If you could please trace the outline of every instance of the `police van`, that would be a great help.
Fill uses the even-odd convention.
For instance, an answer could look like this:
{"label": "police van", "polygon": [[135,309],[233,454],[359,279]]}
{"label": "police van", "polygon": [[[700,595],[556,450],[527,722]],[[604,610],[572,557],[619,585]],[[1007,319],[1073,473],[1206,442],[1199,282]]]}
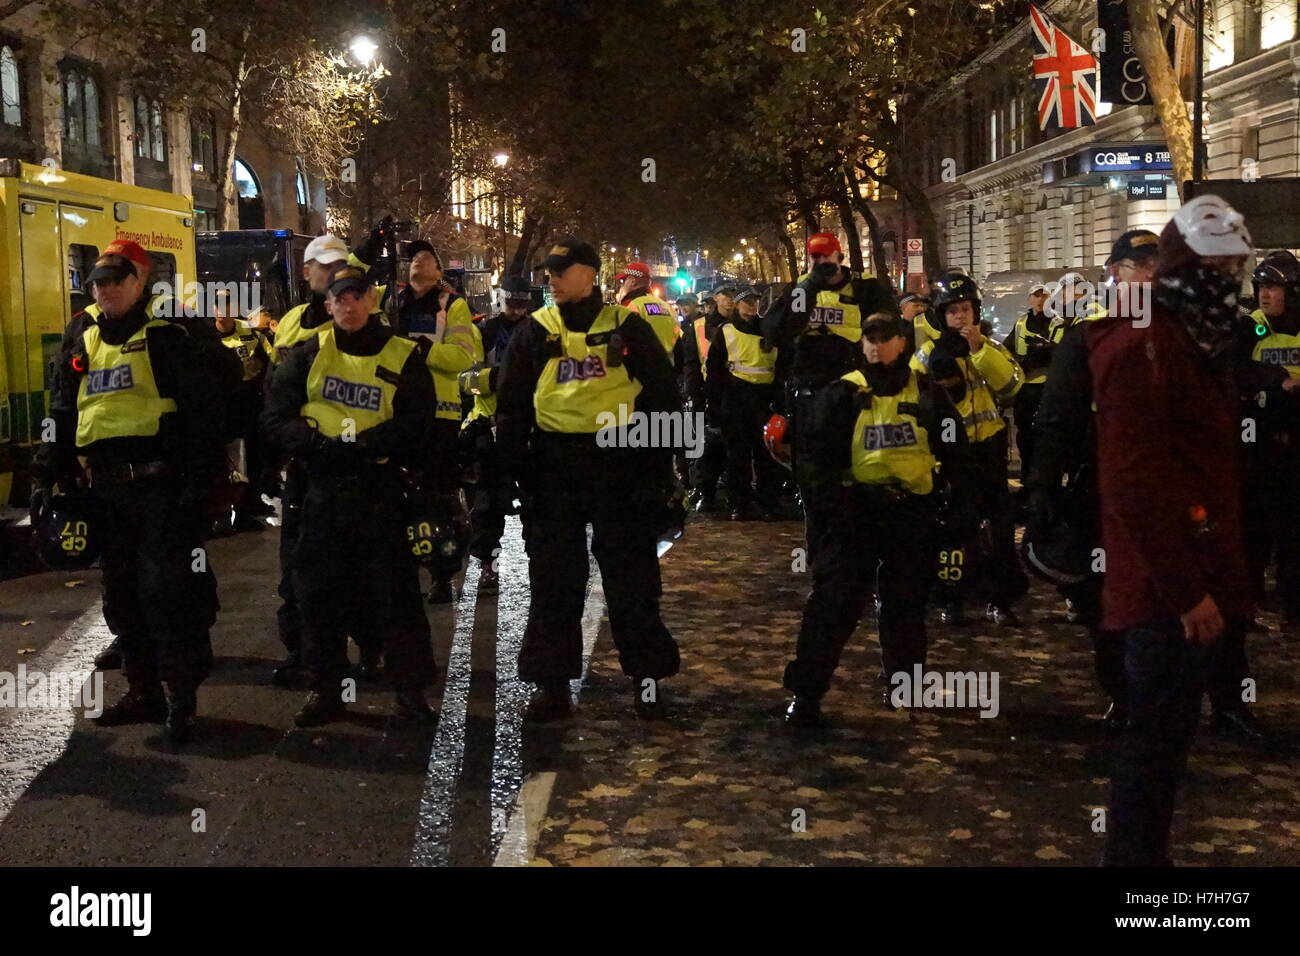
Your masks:
{"label": "police van", "polygon": [[196,277],[193,204],[189,197],[0,158],[0,505],[25,503],[31,450],[41,439],[42,423],[48,416],[52,372],[63,332],[71,317],[93,302],[84,282],[102,250],[115,239],[135,240],[148,251],[154,263],[153,282],[188,283]]}

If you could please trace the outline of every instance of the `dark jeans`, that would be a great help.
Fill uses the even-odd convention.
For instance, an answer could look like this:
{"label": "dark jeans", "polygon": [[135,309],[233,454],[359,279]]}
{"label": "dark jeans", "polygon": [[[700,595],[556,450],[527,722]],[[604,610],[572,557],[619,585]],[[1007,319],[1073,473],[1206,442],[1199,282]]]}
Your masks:
{"label": "dark jeans", "polygon": [[1124,655],[1128,702],[1128,730],[1121,740],[1111,784],[1110,813],[1103,864],[1110,866],[1168,866],[1168,840],[1177,789],[1185,771],[1188,754],[1199,718],[1200,702],[1212,660],[1213,648],[1186,641],[1178,619],[1157,620],[1124,633]]}
{"label": "dark jeans", "polygon": [[797,695],[820,699],[826,692],[846,643],[852,635],[872,594],[878,593],[881,603],[879,630],[883,675],[887,683],[892,674],[925,664],[927,641],[925,622],[926,595],[935,572],[936,555],[934,545],[935,511],[929,497],[902,493],[898,496],[881,488],[857,485],[847,488],[827,487],[818,491],[817,513],[835,518],[819,525],[820,543],[810,561],[812,588],[805,606],[795,657],[786,667],[783,685]]}
{"label": "dark jeans", "polygon": [[118,636],[126,679],[131,687],[143,687],[161,681],[180,687],[197,687],[209,674],[212,664],[210,633],[218,608],[215,576],[202,549],[202,517],[180,503],[180,485],[167,477],[152,477],[92,488],[103,538],[102,573],[104,617],[110,629]]}

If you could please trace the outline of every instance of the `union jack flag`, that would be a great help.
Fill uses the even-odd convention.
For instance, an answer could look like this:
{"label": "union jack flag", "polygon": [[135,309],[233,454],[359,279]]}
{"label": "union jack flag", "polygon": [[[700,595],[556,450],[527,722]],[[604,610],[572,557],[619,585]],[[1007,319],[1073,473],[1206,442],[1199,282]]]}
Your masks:
{"label": "union jack flag", "polygon": [[1040,129],[1047,130],[1050,124],[1063,129],[1095,124],[1096,114],[1098,71],[1096,57],[1057,27],[1038,7],[1031,4],[1030,9],[1032,32],[1035,50],[1033,61],[1036,91],[1038,95],[1038,118]]}

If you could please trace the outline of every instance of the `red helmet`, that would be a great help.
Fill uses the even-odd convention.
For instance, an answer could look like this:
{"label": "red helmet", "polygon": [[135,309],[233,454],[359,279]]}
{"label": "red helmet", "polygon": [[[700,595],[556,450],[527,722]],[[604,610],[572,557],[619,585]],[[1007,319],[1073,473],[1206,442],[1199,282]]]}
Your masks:
{"label": "red helmet", "polygon": [[788,469],[792,467],[792,460],[791,451],[786,439],[786,434],[789,426],[788,419],[779,413],[772,415],[764,427],[763,435],[765,445],[774,459],[780,464]]}

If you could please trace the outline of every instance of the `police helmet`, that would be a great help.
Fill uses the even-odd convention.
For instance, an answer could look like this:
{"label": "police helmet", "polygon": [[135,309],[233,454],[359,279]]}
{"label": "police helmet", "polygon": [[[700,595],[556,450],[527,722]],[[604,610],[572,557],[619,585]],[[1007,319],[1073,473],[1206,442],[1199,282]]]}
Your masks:
{"label": "police helmet", "polygon": [[763,432],[764,443],[772,457],[777,463],[788,469],[792,469],[792,455],[787,436],[789,425],[788,418],[778,413],[772,415],[764,427]]}
{"label": "police helmet", "polygon": [[1026,569],[1045,582],[1056,585],[1081,583],[1089,576],[1092,553],[1092,539],[1064,521],[1040,530],[1032,521],[1026,528],[1019,547],[1020,557]]}
{"label": "police helmet", "polygon": [[100,555],[101,545],[91,503],[84,495],[57,494],[52,497],[48,512],[36,530],[36,547],[40,558],[52,570],[81,570],[90,567]]}
{"label": "police helmet", "polygon": [[942,332],[947,326],[945,315],[947,306],[962,302],[971,302],[975,313],[975,319],[978,323],[980,315],[980,292],[975,281],[963,273],[956,271],[948,271],[937,277],[931,285],[933,309],[926,316],[931,325]]}
{"label": "police helmet", "polygon": [[1300,307],[1300,263],[1292,253],[1283,250],[1272,252],[1259,263],[1252,276],[1252,284],[1256,300],[1258,300],[1260,285],[1280,285],[1286,290],[1288,311]]}

